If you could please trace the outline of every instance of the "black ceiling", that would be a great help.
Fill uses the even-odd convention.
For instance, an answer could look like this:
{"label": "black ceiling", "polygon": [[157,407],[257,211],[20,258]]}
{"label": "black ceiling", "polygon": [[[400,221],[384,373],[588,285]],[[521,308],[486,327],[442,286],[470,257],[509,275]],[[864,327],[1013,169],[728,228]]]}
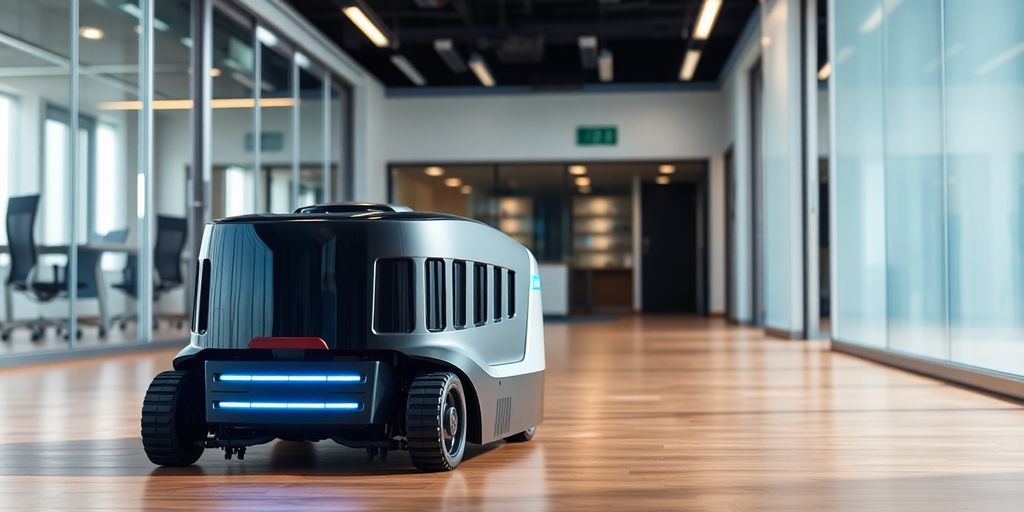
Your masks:
{"label": "black ceiling", "polygon": [[[347,0],[289,0],[291,4],[356,60],[388,86],[412,86],[409,80],[391,63],[390,56],[396,52],[405,56],[424,76],[428,86],[479,86],[472,72],[455,73],[447,67],[432,47],[435,39],[451,38],[464,60],[474,51],[482,54],[499,85],[533,86],[540,88],[577,87],[589,83],[600,83],[596,69],[586,69],[581,65],[578,36],[597,35],[600,48],[610,50],[614,57],[614,83],[677,83],[680,67],[702,0],[371,0],[365,1],[397,40],[396,48],[377,48],[340,12]],[[757,0],[725,0],[709,39],[703,43],[702,55],[692,82],[714,82],[757,5]],[[518,52],[520,59],[527,53],[537,57],[533,62],[513,62],[508,51],[515,42],[534,52]],[[436,8],[419,8],[417,4],[441,4]]]}

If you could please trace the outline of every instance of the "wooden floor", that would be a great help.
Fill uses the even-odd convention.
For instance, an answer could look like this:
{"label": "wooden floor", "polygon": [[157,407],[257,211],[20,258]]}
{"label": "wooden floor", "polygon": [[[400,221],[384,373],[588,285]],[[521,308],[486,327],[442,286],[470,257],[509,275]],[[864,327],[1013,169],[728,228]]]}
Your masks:
{"label": "wooden floor", "polygon": [[413,470],[405,453],[394,453],[387,463],[368,462],[363,453],[324,442],[316,444],[277,443],[251,448],[245,462],[223,460],[220,451],[208,451],[196,467],[172,470],[155,468],[145,459],[138,436],[138,411],[144,390],[152,376],[167,367],[172,353],[150,353],[0,371],[0,510],[52,508],[94,509],[357,510],[372,509],[447,510],[852,510],[1024,510],[1024,406],[828,351],[827,344],[764,339],[756,330],[728,327],[720,321],[663,317],[628,317],[613,323],[548,324],[546,419],[532,443],[474,448],[457,472],[426,475]]}

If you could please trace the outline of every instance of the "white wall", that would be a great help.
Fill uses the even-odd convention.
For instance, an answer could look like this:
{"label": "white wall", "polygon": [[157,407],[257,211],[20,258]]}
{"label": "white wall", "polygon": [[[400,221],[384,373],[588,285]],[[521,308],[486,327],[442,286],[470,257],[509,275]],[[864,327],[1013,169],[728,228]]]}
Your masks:
{"label": "white wall", "polygon": [[[387,157],[388,162],[466,161],[621,160],[707,158],[715,154],[720,144],[722,129],[722,95],[717,91],[676,91],[668,92],[586,93],[557,93],[514,95],[491,94],[476,96],[441,97],[394,97],[386,99]],[[583,125],[613,125],[618,127],[618,144],[614,146],[576,146],[576,127]]]}

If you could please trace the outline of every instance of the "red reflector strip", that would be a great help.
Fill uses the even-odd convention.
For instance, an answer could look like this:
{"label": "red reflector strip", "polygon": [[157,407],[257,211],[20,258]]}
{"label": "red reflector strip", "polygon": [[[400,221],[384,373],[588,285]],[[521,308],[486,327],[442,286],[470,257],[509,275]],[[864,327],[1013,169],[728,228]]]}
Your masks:
{"label": "red reflector strip", "polygon": [[328,346],[322,338],[316,337],[256,337],[251,340],[248,346],[251,349],[301,349],[328,350]]}

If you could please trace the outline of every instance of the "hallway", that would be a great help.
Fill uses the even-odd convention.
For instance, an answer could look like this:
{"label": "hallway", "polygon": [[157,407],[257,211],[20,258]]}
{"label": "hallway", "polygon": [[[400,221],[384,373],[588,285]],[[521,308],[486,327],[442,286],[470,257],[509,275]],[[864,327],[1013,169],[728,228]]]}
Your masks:
{"label": "hallway", "polygon": [[393,453],[386,463],[367,461],[364,453],[327,443],[307,444],[280,442],[250,449],[245,461],[224,461],[219,451],[208,450],[196,467],[159,470],[145,459],[139,438],[138,412],[144,391],[153,375],[168,367],[172,352],[153,352],[0,371],[0,509],[27,510],[48,507],[112,510],[137,508],[259,510],[310,508],[326,510],[394,509],[581,510],[627,509],[762,510],[1012,510],[1024,503],[1024,442],[1024,410],[1021,405],[827,350],[827,343],[766,340],[757,330],[731,327],[719,320],[629,315],[611,323],[549,323],[547,327],[547,378],[546,419],[532,443],[474,448],[457,471],[440,474],[417,473],[404,453]]}

